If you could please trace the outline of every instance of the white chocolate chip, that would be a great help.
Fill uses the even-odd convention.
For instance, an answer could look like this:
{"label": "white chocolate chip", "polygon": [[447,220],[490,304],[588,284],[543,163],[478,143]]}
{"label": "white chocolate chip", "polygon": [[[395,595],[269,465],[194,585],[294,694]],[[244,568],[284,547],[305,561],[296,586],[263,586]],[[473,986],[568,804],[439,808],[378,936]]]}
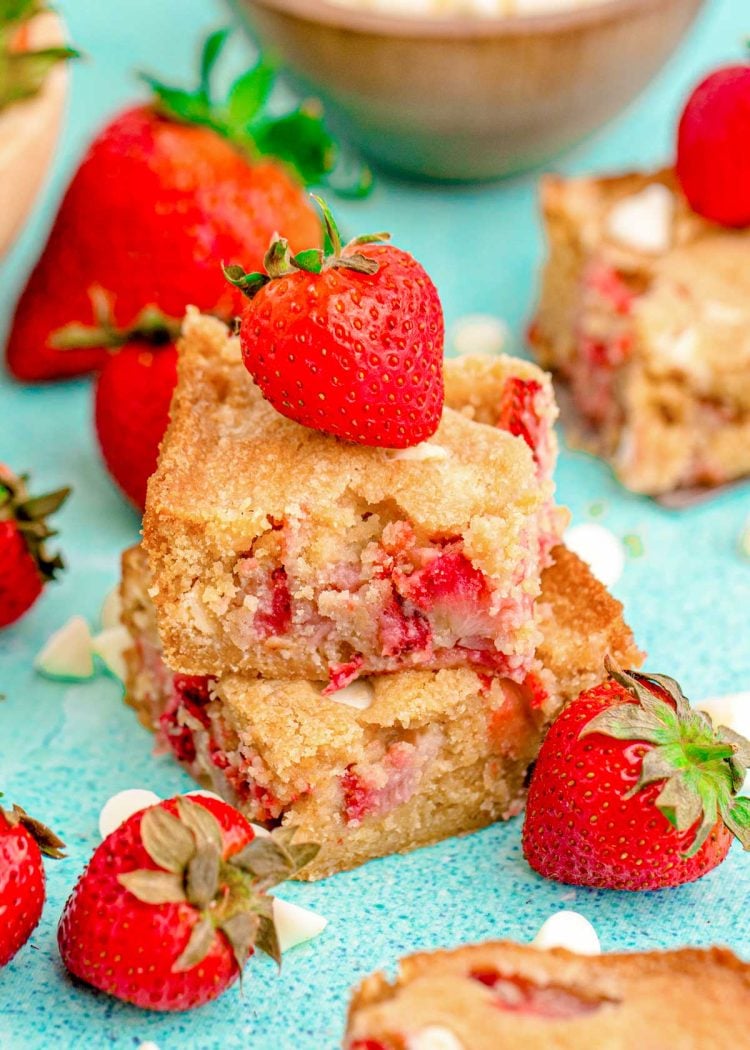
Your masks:
{"label": "white chocolate chip", "polygon": [[133,640],[128,630],[121,624],[102,631],[92,639],[93,652],[101,659],[109,671],[120,680],[124,681],[126,674],[125,652],[133,646]]}
{"label": "white chocolate chip", "polygon": [[428,1026],[409,1036],[406,1042],[407,1050],[464,1050],[463,1045],[451,1031],[441,1026]]}
{"label": "white chocolate chip", "polygon": [[719,300],[709,299],[702,304],[702,309],[703,315],[707,321],[714,324],[729,325],[744,325],[746,322],[746,312],[739,307],[731,304],[725,303]]}
{"label": "white chocolate chip", "polygon": [[65,625],[52,634],[36,658],[34,665],[37,671],[48,677],[66,680],[81,680],[91,678],[94,672],[92,640],[88,625],[81,616],[73,616]]}
{"label": "white chocolate chip", "polygon": [[592,924],[581,914],[571,910],[562,910],[547,918],[531,943],[535,947],[540,949],[563,948],[581,955],[597,955],[602,953],[598,936]]}
{"label": "white chocolate chip", "polygon": [[145,1041],[138,1045],[137,1050],[160,1050],[159,1046],[155,1042],[149,1041]]}
{"label": "white chocolate chip", "polygon": [[366,710],[371,706],[374,700],[374,690],[367,680],[358,680],[329,695],[328,699],[356,710]]}
{"label": "white chocolate chip", "polygon": [[699,709],[709,714],[715,726],[724,726],[745,737],[750,739],[750,692],[745,692],[710,698],[698,702],[695,706]]}
{"label": "white chocolate chip", "polygon": [[100,615],[101,626],[104,630],[119,626],[121,622],[122,603],[119,585],[115,586],[106,596],[102,605]]}
{"label": "white chocolate chip", "polygon": [[421,462],[435,460],[447,460],[451,454],[442,446],[428,442],[424,442],[415,446],[392,451],[390,454],[390,458],[395,461],[408,461]]}
{"label": "white chocolate chip", "polygon": [[475,314],[466,316],[458,320],[452,327],[449,340],[455,353],[460,356],[469,355],[499,355],[509,342],[510,334],[507,322],[491,315]]}
{"label": "white chocolate chip", "polygon": [[564,535],[564,544],[580,557],[589,567],[596,578],[608,588],[619,582],[625,567],[626,553],[622,542],[607,527],[594,523],[585,523],[568,528]]}
{"label": "white chocolate chip", "polygon": [[287,951],[318,936],[327,926],[327,919],[313,911],[274,897],[273,902],[273,916],[282,953]]}
{"label": "white chocolate chip", "polygon": [[652,254],[661,254],[667,251],[672,243],[672,229],[675,203],[673,195],[669,189],[661,184],[657,183],[649,186],[639,193],[622,199],[611,209],[607,218],[607,231],[610,236],[628,248]]}
{"label": "white chocolate chip", "polygon": [[111,797],[104,805],[99,816],[99,830],[101,837],[105,839],[132,815],[146,808],[157,804],[160,800],[159,796],[152,791],[145,789],[134,788],[121,791]]}

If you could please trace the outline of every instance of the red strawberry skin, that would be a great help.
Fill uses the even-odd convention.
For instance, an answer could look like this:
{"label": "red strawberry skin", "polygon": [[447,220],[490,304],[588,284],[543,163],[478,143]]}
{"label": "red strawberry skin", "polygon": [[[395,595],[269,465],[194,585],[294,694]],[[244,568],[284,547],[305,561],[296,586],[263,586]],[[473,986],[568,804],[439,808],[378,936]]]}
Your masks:
{"label": "red strawberry skin", "polygon": [[159,116],[151,106],[138,106],[115,117],[92,144],[65,195],[46,246],[18,303],[7,348],[8,369],[19,380],[35,381],[72,376],[103,367],[108,357],[104,349],[57,350],[49,344],[53,333],[70,324],[96,325],[90,293],[99,287],[109,295],[114,327],[128,328],[145,306],[155,305],[168,317],[180,320],[190,304],[228,319],[241,310],[241,296],[224,280],[220,262],[236,261],[259,268],[273,233],[282,227],[296,251],[321,243],[320,225],[300,185],[272,159],[251,164],[235,147],[209,128],[178,123]]}
{"label": "red strawberry skin", "polygon": [[36,564],[27,547],[25,542],[14,521],[0,521],[0,629],[15,622],[30,609],[42,592],[43,582]]}
{"label": "red strawberry skin", "polygon": [[[64,908],[58,930],[58,943],[63,962],[72,974],[96,988],[142,1008],[165,1011],[181,1010],[199,1006],[219,996],[239,975],[239,968],[225,935],[219,930],[204,960],[192,969],[174,973],[172,967],[186,946],[200,913],[189,903],[146,904],[136,898],[117,881],[117,874],[148,868],[158,870],[141,842],[140,825],[144,810],[130,817],[98,847]],[[193,796],[191,800],[208,809],[220,824],[223,836],[223,858],[233,855],[254,838],[253,830],[244,818],[228,804],[207,797]],[[158,804],[173,814],[177,813],[176,800],[172,799]]]}
{"label": "red strawberry skin", "polygon": [[532,869],[552,880],[576,885],[623,890],[654,890],[696,880],[718,865],[727,855],[733,837],[722,823],[717,824],[700,850],[689,860],[682,857],[694,838],[694,829],[679,835],[654,803],[664,781],[653,782],[628,799],[623,797],[638,781],[644,754],[652,747],[647,743],[620,740],[595,732],[580,738],[581,731],[596,715],[614,705],[636,702],[630,693],[611,680],[577,697],[554,722],[543,744],[530,783],[523,833],[523,852]]}
{"label": "red strawberry skin", "polygon": [[304,425],[359,444],[397,448],[412,446],[433,435],[440,421],[444,396],[442,365],[444,322],[437,290],[422,266],[408,253],[389,245],[364,245],[356,252],[378,262],[378,272],[370,275],[340,266],[326,268],[319,274],[295,272],[265,285],[244,309],[240,333],[244,362],[264,395],[279,412]]}
{"label": "red strawberry skin", "polygon": [[728,227],[750,226],[750,65],[734,65],[715,71],[700,83],[688,101],[679,124],[677,150],[677,174],[683,190],[692,208],[704,218]]}
{"label": "red strawberry skin", "polygon": [[45,878],[40,849],[33,837],[21,824],[11,824],[0,811],[0,966],[7,964],[28,939],[40,920],[45,898]]}
{"label": "red strawberry skin", "polygon": [[177,352],[175,346],[151,347],[144,343],[131,343],[108,357],[97,382],[95,394],[95,427],[102,456],[110,474],[127,498],[140,510],[144,509],[148,479],[156,468],[159,446],[169,420],[169,409],[177,374]]}

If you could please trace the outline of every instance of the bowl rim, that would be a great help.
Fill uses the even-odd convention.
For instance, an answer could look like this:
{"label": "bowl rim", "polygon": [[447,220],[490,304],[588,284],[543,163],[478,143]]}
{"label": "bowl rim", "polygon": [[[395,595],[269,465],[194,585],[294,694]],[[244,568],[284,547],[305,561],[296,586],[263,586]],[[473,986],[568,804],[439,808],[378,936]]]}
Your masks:
{"label": "bowl rim", "polygon": [[706,0],[605,0],[554,12],[513,16],[502,15],[494,16],[457,14],[445,17],[393,15],[375,12],[327,0],[231,0],[234,7],[259,7],[305,20],[354,32],[398,37],[457,38],[515,37],[530,34],[554,34],[562,30],[581,28],[624,19],[643,11],[654,10],[675,4],[695,7],[696,13]]}

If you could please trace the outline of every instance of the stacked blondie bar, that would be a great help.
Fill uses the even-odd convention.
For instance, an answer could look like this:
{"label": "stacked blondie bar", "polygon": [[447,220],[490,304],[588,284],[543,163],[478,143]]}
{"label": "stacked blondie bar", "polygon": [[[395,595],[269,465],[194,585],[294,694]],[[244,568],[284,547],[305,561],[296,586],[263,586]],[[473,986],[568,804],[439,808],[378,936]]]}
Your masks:
{"label": "stacked blondie bar", "polygon": [[468,358],[446,365],[446,409],[432,441],[400,452],[348,444],[285,419],[263,399],[242,363],[239,345],[220,322],[191,312],[185,322],[171,421],[148,492],[143,547],[126,553],[123,562],[123,621],[131,635],[126,694],[141,718],[191,773],[260,824],[292,827],[323,848],[303,876],[317,879],[389,853],[412,849],[514,815],[522,805],[526,775],[546,726],[565,701],[602,677],[605,651],[630,667],[640,658],[616,603],[576,557],[559,545],[567,515],[554,504],[555,406],[548,377],[532,364],[507,358]]}

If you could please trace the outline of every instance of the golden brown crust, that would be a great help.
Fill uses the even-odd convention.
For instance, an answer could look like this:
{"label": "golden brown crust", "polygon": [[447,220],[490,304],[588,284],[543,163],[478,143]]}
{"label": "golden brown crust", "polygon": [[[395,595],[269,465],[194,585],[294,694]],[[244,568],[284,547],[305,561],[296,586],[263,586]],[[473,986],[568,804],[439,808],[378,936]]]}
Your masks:
{"label": "golden brown crust", "polygon": [[[215,712],[232,747],[242,746],[245,756],[256,756],[256,781],[285,807],[283,822],[323,845],[317,860],[303,873],[306,879],[321,878],[388,852],[404,851],[484,826],[517,812],[523,802],[526,770],[537,753],[545,722],[554,717],[561,705],[604,677],[604,656],[609,650],[623,666],[639,667],[643,658],[622,618],[622,608],[576,555],[559,546],[553,553],[554,565],[543,573],[543,641],[539,653],[539,674],[551,694],[542,707],[530,712],[512,693],[504,700],[501,686],[470,670],[410,671],[367,679],[360,687],[371,690],[371,706],[358,711],[323,695],[320,684],[303,680],[270,681],[232,674],[222,676],[213,691],[219,702]],[[417,793],[407,803],[355,827],[342,822],[339,779],[352,764],[370,762],[379,741],[389,743],[406,740],[429,758]],[[146,561],[138,548],[124,555],[124,621],[131,632],[140,630],[148,643],[130,652],[127,695],[145,723],[155,725],[172,692],[147,648],[154,638],[155,617],[144,611]],[[199,773],[202,782],[243,807],[222,773],[208,766]],[[497,747],[488,741],[487,729],[493,709],[501,710]]]}
{"label": "golden brown crust", "polygon": [[[419,954],[402,959],[396,980],[390,983],[382,973],[367,977],[352,994],[345,1046],[358,1039],[380,1040],[388,1050],[402,1050],[408,1039],[433,1026],[448,1031],[463,1050],[502,1050],[522,1046],[527,1050],[629,1050],[635,1046],[657,1050],[709,1050],[718,1045],[744,1045],[750,1020],[750,967],[725,948],[579,956],[561,949],[543,950],[510,942],[492,942],[445,951]],[[471,972],[496,973],[507,979],[520,978],[538,988],[558,990],[589,1007],[578,1015],[557,1019],[500,1007],[491,988],[470,977]]]}
{"label": "golden brown crust", "polygon": [[[417,461],[395,458],[388,450],[351,445],[299,425],[281,416],[263,399],[242,364],[239,344],[221,323],[191,311],[186,318],[180,356],[179,377],[157,471],[149,482],[143,541],[154,571],[154,596],[164,648],[174,669],[187,674],[215,674],[234,669],[270,677],[326,679],[330,665],[365,650],[374,615],[365,608],[361,635],[353,631],[346,658],[321,652],[313,637],[343,619],[323,610],[323,603],[335,600],[324,572],[343,551],[353,564],[368,541],[378,541],[388,523],[408,522],[421,546],[459,537],[468,559],[491,581],[495,601],[526,602],[538,594],[540,567],[538,545],[549,532],[559,537],[565,519],[550,508],[553,485],[538,471],[525,441],[495,427],[483,426],[448,407],[432,443],[447,453],[444,459]],[[286,634],[258,640],[252,627],[257,596],[248,595],[237,562],[249,553],[272,557],[267,548],[282,543],[294,608],[311,603],[310,620],[296,621]],[[532,653],[538,633],[529,614],[502,643],[502,652],[521,662]],[[547,378],[532,365],[522,363],[522,372],[535,375],[548,396],[548,427],[555,415]],[[485,369],[492,398],[499,373],[509,368],[505,360]],[[551,471],[555,452],[553,438],[547,457]],[[522,559],[526,563],[521,585],[516,572]],[[460,366],[450,366],[449,376],[458,376]],[[283,539],[273,535],[283,522]]]}

